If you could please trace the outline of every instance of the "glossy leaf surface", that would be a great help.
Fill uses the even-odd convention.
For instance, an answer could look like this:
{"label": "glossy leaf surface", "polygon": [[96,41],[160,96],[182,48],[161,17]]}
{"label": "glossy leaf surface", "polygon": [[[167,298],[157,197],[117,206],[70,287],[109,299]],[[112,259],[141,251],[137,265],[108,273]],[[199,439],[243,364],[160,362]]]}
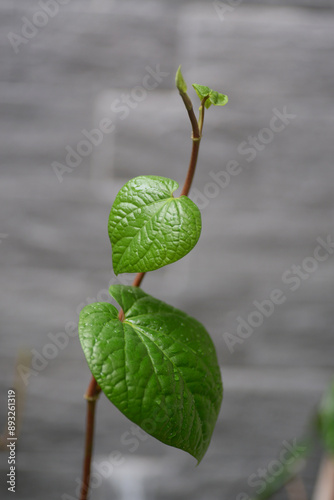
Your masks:
{"label": "glossy leaf surface", "polygon": [[201,230],[201,214],[196,205],[186,195],[174,199],[173,192],[179,187],[177,182],[167,178],[156,176],[140,176],[129,181],[121,189],[116,197],[110,213],[108,229],[112,247],[112,258],[114,271],[116,275],[120,273],[145,272],[157,269],[181,259],[194,247],[199,238]]}
{"label": "glossy leaf surface", "polygon": [[220,371],[214,346],[209,335],[201,323],[179,310],[147,294],[137,287],[114,285],[110,287],[110,293],[123,309],[126,318],[121,322],[118,318],[118,310],[110,303],[96,303],[84,307],[80,314],[79,335],[82,346],[91,371],[105,394],[114,405],[132,421],[156,438],[164,443],[188,452],[200,461],[207,450],[218,415],[222,399],[222,385]]}

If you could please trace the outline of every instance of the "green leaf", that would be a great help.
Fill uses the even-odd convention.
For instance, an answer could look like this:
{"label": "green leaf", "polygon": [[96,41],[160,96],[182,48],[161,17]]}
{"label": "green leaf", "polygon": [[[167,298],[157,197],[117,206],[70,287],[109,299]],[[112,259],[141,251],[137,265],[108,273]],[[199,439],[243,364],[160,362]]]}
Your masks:
{"label": "green leaf", "polygon": [[201,100],[207,96],[209,95],[212,90],[209,87],[200,85],[198,84],[194,84],[192,85],[195,90],[197,94],[200,99]]}
{"label": "green leaf", "polygon": [[325,394],[320,405],[317,422],[318,424],[318,430],[328,453],[334,456],[334,379]]}
{"label": "green leaf", "polygon": [[192,85],[201,101],[206,97],[208,96],[208,98],[205,102],[205,107],[208,108],[212,105],[211,104],[219,106],[224,106],[228,101],[228,97],[213,90],[208,87],[196,84]]}
{"label": "green leaf", "polygon": [[228,101],[228,96],[223,94],[218,93],[217,97],[217,101],[213,104],[220,106],[224,106]]}
{"label": "green leaf", "polygon": [[174,262],[185,256],[195,245],[199,238],[201,230],[201,214],[196,205],[186,195],[175,199],[172,194],[178,187],[178,183],[173,180],[157,176],[140,176],[131,180],[122,187],[117,196],[110,212],[108,230],[112,248],[112,260],[115,274],[152,271]]}
{"label": "green leaf", "polygon": [[97,303],[84,307],[80,314],[79,335],[82,346],[91,371],[107,398],[127,417],[151,435],[166,444],[184,450],[200,461],[207,450],[218,415],[222,399],[222,385],[220,371],[213,343],[205,328],[195,319],[169,305],[154,298],[136,287],[120,285],[112,285],[109,292],[124,310],[125,318],[123,322],[119,320],[116,308],[108,303]]}
{"label": "green leaf", "polygon": [[180,65],[177,71],[175,79],[176,86],[180,93],[186,93],[187,90],[187,86],[184,80],[181,70],[181,65]]}

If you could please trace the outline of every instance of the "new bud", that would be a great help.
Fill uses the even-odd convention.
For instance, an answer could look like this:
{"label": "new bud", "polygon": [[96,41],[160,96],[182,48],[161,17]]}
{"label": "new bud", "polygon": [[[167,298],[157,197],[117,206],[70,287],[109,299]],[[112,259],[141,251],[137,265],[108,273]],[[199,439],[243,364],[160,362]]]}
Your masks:
{"label": "new bud", "polygon": [[184,80],[181,70],[181,65],[180,65],[176,73],[175,81],[177,89],[178,89],[181,94],[182,94],[186,93],[187,89],[187,86]]}

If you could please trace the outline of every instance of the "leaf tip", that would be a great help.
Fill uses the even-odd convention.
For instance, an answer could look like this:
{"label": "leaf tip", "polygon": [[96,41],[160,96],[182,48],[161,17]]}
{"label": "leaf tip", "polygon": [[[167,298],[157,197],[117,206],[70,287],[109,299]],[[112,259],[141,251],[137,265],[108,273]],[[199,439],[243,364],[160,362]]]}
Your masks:
{"label": "leaf tip", "polygon": [[113,261],[113,271],[116,277],[117,276],[121,273],[120,272],[118,264]]}

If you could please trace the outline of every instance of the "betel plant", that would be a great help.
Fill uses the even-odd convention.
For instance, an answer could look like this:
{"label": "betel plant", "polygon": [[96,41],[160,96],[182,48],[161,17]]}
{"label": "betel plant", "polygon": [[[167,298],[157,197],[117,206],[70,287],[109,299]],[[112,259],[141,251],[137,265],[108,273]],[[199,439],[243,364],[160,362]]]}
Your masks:
{"label": "betel plant", "polygon": [[185,313],[147,294],[139,288],[145,273],[175,262],[188,254],[198,241],[201,230],[201,215],[199,209],[188,197],[196,166],[204,119],[204,111],[212,105],[226,105],[228,97],[205,86],[192,84],[200,100],[199,117],[197,121],[180,67],[176,74],[176,84],[189,116],[192,127],[192,150],[187,176],[180,196],[175,198],[173,194],[179,184],[171,179],[152,175],[136,177],[125,184],[118,193],[110,212],[108,230],[112,248],[112,261],[115,274],[124,273],[137,273],[132,286],[112,285],[109,290],[110,294],[120,306],[120,311],[111,303],[92,303],[81,310],[79,324],[79,336],[86,359],[93,376],[85,396],[88,402],[85,452],[81,499],[85,500],[88,496],[93,439],[95,404],[101,390],[122,413],[148,433],[164,443],[188,452],[200,462],[207,450],[222,402],[222,380],[213,342],[203,325]]}

